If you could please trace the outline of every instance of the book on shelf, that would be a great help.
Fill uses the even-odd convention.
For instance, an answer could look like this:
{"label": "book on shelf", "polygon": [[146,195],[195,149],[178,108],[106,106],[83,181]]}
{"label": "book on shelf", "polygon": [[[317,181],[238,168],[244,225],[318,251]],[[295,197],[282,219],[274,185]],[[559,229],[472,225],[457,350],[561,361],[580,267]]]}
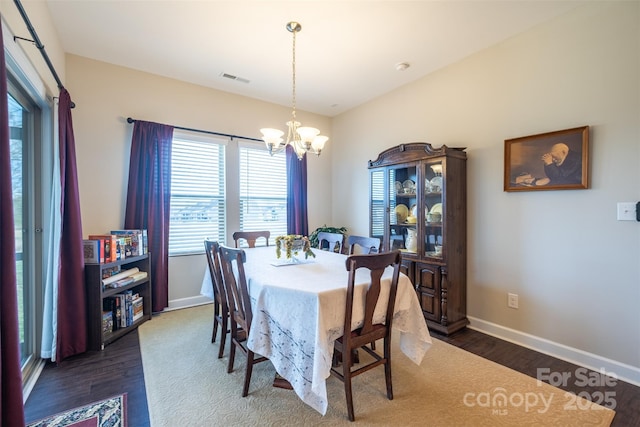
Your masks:
{"label": "book on shelf", "polygon": [[120,313],[120,328],[125,328],[127,325],[127,318],[126,299],[126,295],[124,294],[116,294],[115,297],[119,299]]}
{"label": "book on shelf", "polygon": [[103,336],[107,336],[113,332],[113,312],[109,310],[103,310],[102,313],[102,330]]}
{"label": "book on shelf", "polygon": [[125,296],[126,318],[126,326],[131,326],[133,323],[133,308],[132,304],[133,296],[133,291],[129,290],[125,292]]}
{"label": "book on shelf", "polygon": [[89,235],[88,238],[90,240],[94,240],[103,241],[104,255],[104,262],[107,263],[112,262],[117,260],[116,253],[116,236],[108,234],[103,235]]}
{"label": "book on shelf", "polygon": [[112,319],[112,330],[115,331],[120,329],[121,313],[120,298],[114,297],[108,297],[103,300],[103,310],[111,313]]}
{"label": "book on shelf", "polygon": [[106,279],[110,277],[120,273],[122,268],[119,265],[115,266],[102,268],[102,279]]}
{"label": "book on shelf", "polygon": [[113,329],[121,329],[126,327],[126,315],[125,302],[125,298],[123,294],[117,294],[109,298],[113,299],[115,306],[114,317],[113,315],[114,320],[114,324],[118,327]]}
{"label": "book on shelf", "polygon": [[122,260],[127,258],[126,245],[125,238],[120,236],[112,235],[115,237],[116,259],[117,260]]}
{"label": "book on shelf", "polygon": [[138,256],[143,255],[147,253],[146,248],[146,240],[147,230],[131,229],[125,229],[121,230],[111,230],[111,234],[119,237],[123,237],[127,238],[125,245],[125,250],[131,253],[126,256]]}
{"label": "book on shelf", "polygon": [[148,252],[148,238],[147,229],[142,229],[142,246],[143,254],[147,254]]}
{"label": "book on shelf", "polygon": [[115,281],[106,286],[110,288],[118,288],[123,287],[134,282],[134,279],[130,276]]}
{"label": "book on shelf", "polygon": [[104,263],[104,254],[103,249],[101,250],[100,240],[83,240],[84,262],[93,264]]}
{"label": "book on shelf", "polygon": [[110,247],[111,242],[110,239],[107,239],[101,238],[99,239],[95,239],[98,243],[100,247],[100,250],[102,254],[103,262],[107,263],[112,261],[111,256],[111,245]]}
{"label": "book on shelf", "polygon": [[133,301],[132,299],[133,315],[133,323],[143,317],[144,313],[143,312],[143,297],[139,296],[138,294],[134,294]]}
{"label": "book on shelf", "polygon": [[122,293],[114,295],[113,297],[119,299],[120,313],[120,320],[119,327],[123,328],[131,326],[133,323],[133,307],[132,303],[133,299],[133,290],[128,290]]}

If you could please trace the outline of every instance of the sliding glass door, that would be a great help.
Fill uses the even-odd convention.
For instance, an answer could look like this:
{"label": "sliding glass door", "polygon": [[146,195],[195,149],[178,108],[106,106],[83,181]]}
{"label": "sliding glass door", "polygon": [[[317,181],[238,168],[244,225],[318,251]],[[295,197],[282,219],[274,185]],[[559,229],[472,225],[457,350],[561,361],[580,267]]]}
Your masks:
{"label": "sliding glass door", "polygon": [[39,110],[10,79],[8,87],[8,103],[10,136],[10,148],[15,238],[19,326],[20,352],[23,373],[23,379],[27,379],[38,359],[37,352],[38,321],[41,317],[38,313],[39,294],[42,289],[37,286],[40,269],[36,261],[40,253],[38,249],[39,239],[35,236],[40,230],[37,225],[40,221],[39,185],[38,144],[36,140],[36,124],[39,117]]}

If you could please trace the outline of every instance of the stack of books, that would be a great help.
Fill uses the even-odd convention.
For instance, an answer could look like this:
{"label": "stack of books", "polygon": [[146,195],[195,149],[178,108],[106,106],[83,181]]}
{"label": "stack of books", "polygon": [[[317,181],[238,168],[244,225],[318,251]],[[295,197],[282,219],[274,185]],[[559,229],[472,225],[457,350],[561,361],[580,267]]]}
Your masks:
{"label": "stack of books", "polygon": [[143,317],[143,297],[131,290],[118,294],[114,295],[103,300],[103,334],[105,337],[117,330],[131,326],[138,320]]}
{"label": "stack of books", "polygon": [[83,240],[85,263],[108,263],[134,256],[139,256],[148,253],[147,229],[141,229],[139,230],[112,230],[109,234],[93,235],[89,235],[87,240]]}

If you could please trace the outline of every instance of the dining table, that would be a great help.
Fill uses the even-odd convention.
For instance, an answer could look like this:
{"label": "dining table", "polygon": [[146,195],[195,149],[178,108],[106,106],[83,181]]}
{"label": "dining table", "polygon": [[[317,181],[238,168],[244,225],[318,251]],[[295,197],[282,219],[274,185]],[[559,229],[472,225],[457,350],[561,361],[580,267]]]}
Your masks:
{"label": "dining table", "polygon": [[[245,248],[246,260],[244,267],[252,305],[253,316],[247,346],[256,353],[269,358],[278,374],[288,381],[301,400],[324,415],[328,406],[326,380],[330,375],[333,359],[334,341],[343,334],[346,303],[348,272],[346,268],[347,255],[314,249],[315,257],[305,258],[303,254],[293,262],[277,259],[275,247]],[[419,365],[432,342],[415,290],[410,279],[401,273],[399,278],[392,327],[393,333],[400,333],[399,342],[401,351],[414,363]],[[369,278],[367,270],[359,269],[356,274],[353,310],[352,330],[361,326],[364,316],[364,297]],[[382,277],[382,288],[379,300],[374,313],[374,322],[384,322],[392,272],[389,266]],[[206,269],[200,294],[214,298],[210,275]]]}

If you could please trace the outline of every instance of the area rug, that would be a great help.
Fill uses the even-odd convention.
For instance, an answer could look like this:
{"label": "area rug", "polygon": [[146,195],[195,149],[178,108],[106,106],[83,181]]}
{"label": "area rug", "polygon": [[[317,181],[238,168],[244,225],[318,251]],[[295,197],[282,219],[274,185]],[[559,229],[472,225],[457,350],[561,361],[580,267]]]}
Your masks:
{"label": "area rug", "polygon": [[126,404],[126,393],[121,395],[115,396],[83,406],[76,408],[27,424],[27,427],[127,427],[126,416],[127,411]]}
{"label": "area rug", "polygon": [[[392,367],[394,399],[387,401],[383,369],[375,369],[353,379],[353,389],[356,423],[363,426],[610,426],[614,412],[515,371],[435,339],[420,366],[414,364],[399,350],[398,341],[394,341]],[[235,371],[227,375],[228,346],[222,359],[217,359],[218,345],[210,343],[213,312],[211,304],[159,314],[138,328],[150,417],[151,427],[178,426],[354,426],[348,421],[343,383],[332,377],[327,379],[329,407],[324,417],[302,402],[293,391],[272,387],[275,371],[269,362],[255,365],[248,397],[241,398],[245,359],[241,354],[237,355]]]}

